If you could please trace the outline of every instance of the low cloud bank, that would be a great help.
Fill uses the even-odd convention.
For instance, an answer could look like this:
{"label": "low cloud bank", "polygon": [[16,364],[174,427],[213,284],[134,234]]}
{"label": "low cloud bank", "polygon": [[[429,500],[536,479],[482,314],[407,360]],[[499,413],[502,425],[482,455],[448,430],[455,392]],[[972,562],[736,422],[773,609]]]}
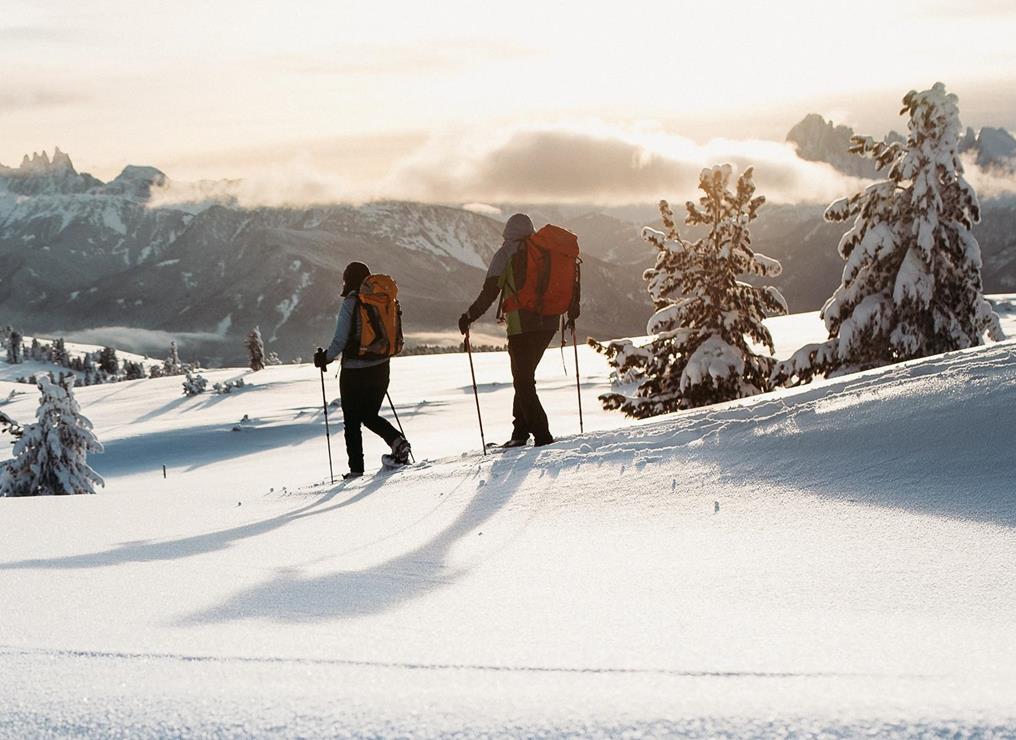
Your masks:
{"label": "low cloud bank", "polygon": [[[171,181],[153,191],[150,205],[199,210],[215,203],[247,208],[356,204],[383,198],[443,203],[465,203],[464,208],[487,215],[500,215],[493,203],[589,203],[607,206],[654,202],[662,198],[677,202],[696,197],[700,170],[727,161],[740,170],[754,165],[757,189],[773,203],[827,203],[861,189],[869,182],[841,173],[827,163],[802,160],[792,145],[775,141],[716,139],[704,144],[658,131],[628,130],[597,125],[582,127],[540,127],[508,129],[494,137],[474,138],[461,135],[436,137],[394,167],[380,183],[356,184],[333,172],[324,172],[309,158],[242,180],[204,181],[191,183]],[[966,163],[968,178],[984,198],[1016,194],[1016,175],[1002,171],[983,171],[971,160]]]}
{"label": "low cloud bank", "polygon": [[171,341],[176,341],[179,349],[184,349],[190,344],[223,341],[223,336],[213,332],[170,332],[121,326],[105,326],[70,332],[57,332],[56,336],[65,336],[68,341],[84,344],[90,344],[115,347],[138,353],[153,354],[160,357],[168,353]]}
{"label": "low cloud bank", "polygon": [[702,168],[729,161],[739,169],[754,165],[758,187],[773,202],[826,202],[864,185],[863,181],[841,174],[828,164],[801,160],[790,145],[770,141],[717,139],[703,145],[669,134],[632,132],[601,127],[515,129],[484,145],[457,140],[436,140],[396,168],[383,189],[415,200],[502,202],[585,202],[609,205],[654,201],[663,198],[681,200],[694,197]]}

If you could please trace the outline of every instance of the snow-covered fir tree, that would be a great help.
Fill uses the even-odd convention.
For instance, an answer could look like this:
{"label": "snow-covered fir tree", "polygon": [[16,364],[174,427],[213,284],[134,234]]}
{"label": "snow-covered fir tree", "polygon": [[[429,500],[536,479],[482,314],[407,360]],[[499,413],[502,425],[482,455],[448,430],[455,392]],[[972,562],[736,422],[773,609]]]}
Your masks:
{"label": "snow-covered fir tree", "polygon": [[21,496],[95,493],[94,484],[104,485],[103,479],[87,464],[88,453],[99,453],[104,450],[93,433],[91,423],[82,414],[73,394],[74,379],[72,375],[55,382],[44,376],[40,378],[38,385],[41,395],[35,423],[25,426],[13,450],[14,458],[4,463],[0,472],[0,496]]}
{"label": "snow-covered fir tree", "polygon": [[184,370],[179,357],[177,346],[175,341],[171,341],[170,352],[166,359],[163,361],[162,375],[167,376],[173,376],[183,374]]}
{"label": "snow-covered fir tree", "polygon": [[23,336],[16,330],[11,330],[6,339],[7,361],[10,364],[20,364],[23,360]]}
{"label": "snow-covered fir tree", "polygon": [[909,113],[907,142],[878,142],[870,137],[853,137],[851,152],[873,159],[886,178],[858,193],[832,203],[825,212],[827,222],[854,222],[840,240],[838,252],[846,262],[840,285],[820,312],[830,336],[826,342],[804,346],[775,369],[774,381],[787,385],[808,382],[815,376],[841,374],[983,344],[985,337],[998,341],[1004,338],[998,317],[982,295],[980,247],[971,230],[981,215],[976,193],[964,178],[958,148],[962,133],[956,96],[938,82],[930,90],[905,94],[902,113]]}
{"label": "snow-covered fir tree", "polygon": [[687,225],[708,228],[708,234],[695,241],[682,240],[670,204],[661,200],[660,209],[665,231],[643,228],[643,237],[658,250],[656,265],[644,274],[656,311],[647,324],[648,343],[637,345],[629,340],[617,340],[604,344],[589,340],[592,346],[607,356],[612,368],[612,391],[599,397],[605,409],[619,409],[629,416],[638,418],[750,396],[768,390],[773,357],[756,353],[750,342],[773,349],[772,337],[762,321],[767,314],[785,314],[788,308],[782,295],[773,287],[756,287],[736,279],[743,273],[767,278],[781,274],[781,263],[751,250],[749,225],[766,199],[755,195],[752,167],[744,170],[731,191],[732,166],[722,165],[701,171],[699,186],[704,193],[698,203],[687,202]]}
{"label": "snow-covered fir tree", "polygon": [[207,387],[207,380],[202,374],[198,373],[187,372],[185,379],[182,385],[184,395],[191,396],[195,396],[205,391]]}
{"label": "snow-covered fir tree", "polygon": [[249,367],[254,371],[263,370],[266,364],[265,350],[263,341],[259,326],[255,326],[253,330],[248,335],[246,341],[246,347],[248,351],[249,359]]}
{"label": "snow-covered fir tree", "polygon": [[51,363],[64,367],[69,367],[70,363],[70,356],[65,345],[65,341],[62,337],[55,340],[49,349],[48,358]]}
{"label": "snow-covered fir tree", "polygon": [[107,346],[102,348],[98,354],[98,366],[101,371],[109,375],[113,375],[117,374],[119,367],[119,361],[117,357],[115,349]]}

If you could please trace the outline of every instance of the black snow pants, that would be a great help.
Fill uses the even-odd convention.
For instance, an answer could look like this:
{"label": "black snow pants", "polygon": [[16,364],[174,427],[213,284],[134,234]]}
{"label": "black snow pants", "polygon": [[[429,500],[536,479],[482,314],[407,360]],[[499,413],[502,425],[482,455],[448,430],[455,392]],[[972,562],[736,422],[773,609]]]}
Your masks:
{"label": "black snow pants", "polygon": [[361,424],[382,438],[389,446],[400,434],[388,421],[378,415],[388,388],[390,376],[390,363],[386,361],[379,365],[363,368],[342,368],[340,372],[340,393],[344,424],[344,433],[350,472],[364,472],[364,464]]}
{"label": "black snow pants", "polygon": [[537,444],[552,442],[547,416],[536,393],[535,371],[544,353],[555,335],[555,330],[522,333],[508,336],[508,347],[514,390],[512,439],[527,440],[531,434]]}

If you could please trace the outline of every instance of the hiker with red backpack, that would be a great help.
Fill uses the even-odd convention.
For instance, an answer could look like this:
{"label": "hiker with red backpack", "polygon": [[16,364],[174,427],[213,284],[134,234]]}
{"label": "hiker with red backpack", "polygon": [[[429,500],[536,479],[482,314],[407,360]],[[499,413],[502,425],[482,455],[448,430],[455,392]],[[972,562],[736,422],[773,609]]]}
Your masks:
{"label": "hiker with red backpack", "polygon": [[535,447],[553,443],[546,413],[536,392],[535,370],[559,327],[573,328],[579,313],[579,254],[577,237],[564,229],[549,224],[537,232],[529,215],[518,213],[508,219],[503,232],[503,244],[492,258],[479,296],[458,321],[460,332],[468,338],[469,326],[483,315],[500,295],[497,319],[505,321],[514,391],[512,436],[502,448],[523,447],[533,437]]}
{"label": "hiker with red backpack", "polygon": [[364,471],[361,424],[382,438],[391,447],[391,455],[382,456],[385,466],[408,464],[411,454],[411,445],[399,431],[378,414],[387,394],[390,376],[390,358],[402,350],[403,343],[401,316],[395,281],[387,275],[372,275],[368,267],[360,262],[351,262],[343,273],[343,300],[338,317],[334,336],[327,350],[318,348],[314,356],[314,365],[324,371],[329,362],[341,357],[340,392],[349,469],[344,479],[359,477]]}

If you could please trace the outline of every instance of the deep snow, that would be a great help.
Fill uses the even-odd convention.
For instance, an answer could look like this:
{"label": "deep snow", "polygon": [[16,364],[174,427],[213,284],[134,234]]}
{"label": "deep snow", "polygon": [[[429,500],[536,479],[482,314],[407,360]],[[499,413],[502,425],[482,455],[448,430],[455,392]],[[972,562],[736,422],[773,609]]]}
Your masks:
{"label": "deep snow", "polygon": [[[96,496],[0,500],[0,699],[0,735],[205,735],[582,734],[922,734],[946,732],[1016,735],[1016,460],[1012,409],[1016,406],[1016,343],[1008,342],[638,424],[599,411],[594,396],[606,388],[606,363],[582,347],[586,436],[575,436],[575,388],[555,348],[540,367],[540,388],[562,441],[547,448],[481,458],[466,358],[454,354],[395,360],[392,393],[421,463],[418,469],[366,477],[347,485],[328,485],[318,375],[310,366],[207,372],[210,383],[243,374],[250,387],[228,396],[182,397],[179,377],[82,388],[76,394],[108,452],[91,459],[109,485]],[[506,436],[511,393],[504,355],[476,355],[488,441]],[[773,321],[780,357],[815,337],[814,315]],[[31,392],[2,408],[27,422],[36,404]],[[335,417],[333,451],[342,463],[341,432]],[[368,438],[368,457],[383,450]]]}

